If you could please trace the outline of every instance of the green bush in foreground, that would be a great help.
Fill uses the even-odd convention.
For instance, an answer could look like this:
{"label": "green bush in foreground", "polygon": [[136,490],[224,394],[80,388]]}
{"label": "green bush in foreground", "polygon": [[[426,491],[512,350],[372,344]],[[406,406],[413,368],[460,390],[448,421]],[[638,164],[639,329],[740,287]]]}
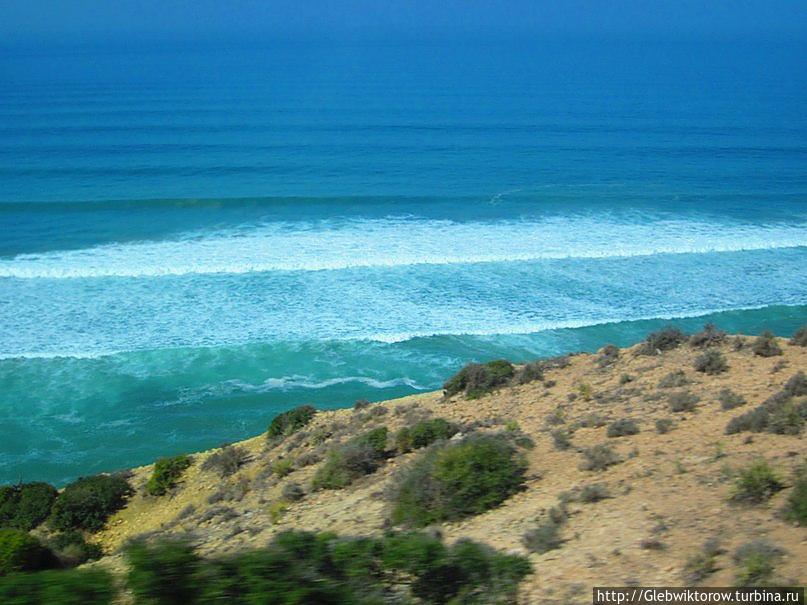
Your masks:
{"label": "green bush in foreground", "polygon": [[418,422],[411,426],[403,428],[396,434],[395,441],[397,449],[402,452],[408,452],[412,450],[419,449],[426,447],[437,441],[451,438],[459,429],[453,424],[441,418],[435,418]]}
{"label": "green bush in foreground", "polygon": [[83,529],[94,531],[101,529],[109,516],[121,508],[132,491],[126,479],[119,475],[98,475],[90,477],[81,478],[65,487],[53,505],[50,522],[53,527],[60,530]]}
{"label": "green bush in foreground", "polygon": [[310,405],[303,405],[279,414],[273,418],[268,428],[268,438],[277,438],[289,435],[303,428],[312,420],[316,413],[316,409]]}
{"label": "green bush in foreground", "polygon": [[467,365],[445,383],[443,387],[445,396],[450,397],[459,393],[464,392],[469,399],[477,398],[492,391],[497,388],[506,384],[513,378],[515,371],[513,364],[505,360],[495,360],[483,364],[473,363]]}
{"label": "green bush in foreground", "polygon": [[112,578],[107,572],[97,569],[86,570],[44,571],[37,573],[15,574],[5,577],[0,577],[0,603],[12,605],[111,605],[116,596]]}
{"label": "green bush in foreground", "polygon": [[517,585],[531,570],[528,561],[522,557],[502,554],[488,547],[466,540],[447,546],[437,538],[417,533],[389,534],[380,538],[343,538],[330,533],[292,531],[277,535],[266,548],[210,559],[199,558],[188,544],[177,542],[132,545],[128,551],[130,566],[129,584],[137,603],[160,605],[205,605],[217,603],[244,605],[263,603],[286,605],[309,603],[324,604],[375,604],[383,602],[418,602],[431,604],[513,602]]}
{"label": "green bush in foreground", "polygon": [[50,568],[55,566],[55,560],[51,552],[46,548],[34,537],[22,530],[10,528],[0,529],[0,576],[18,572],[36,571]]}
{"label": "green bush in foreground", "polygon": [[52,486],[46,483],[37,482],[0,487],[0,527],[12,527],[28,531],[34,528],[46,519],[58,494],[57,490]]}
{"label": "green bush in foreground", "polygon": [[388,431],[386,427],[379,427],[355,437],[346,443],[329,451],[324,463],[317,471],[312,481],[312,489],[340,489],[345,487],[361,476],[375,472],[386,454],[386,446]]}
{"label": "green bush in foreground", "polygon": [[393,503],[392,519],[394,523],[420,527],[436,522],[456,519],[484,512],[498,505],[523,488],[526,464],[522,457],[505,437],[491,435],[478,435],[469,437],[460,442],[431,449],[400,475],[391,495]]}
{"label": "green bush in foreground", "polygon": [[147,483],[146,488],[147,493],[156,496],[163,495],[177,484],[184,471],[191,465],[192,459],[186,455],[180,455],[176,456],[158,459],[155,463],[152,475]]}

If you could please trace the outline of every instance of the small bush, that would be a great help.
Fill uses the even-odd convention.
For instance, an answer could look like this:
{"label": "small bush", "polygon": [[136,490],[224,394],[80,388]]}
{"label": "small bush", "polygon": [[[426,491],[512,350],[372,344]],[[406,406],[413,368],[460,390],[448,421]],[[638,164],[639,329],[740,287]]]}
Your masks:
{"label": "small bush", "polygon": [[716,375],[727,371],[729,367],[725,357],[722,352],[716,349],[708,349],[694,360],[694,367],[696,371],[711,375]]}
{"label": "small bush", "polygon": [[467,365],[443,385],[445,397],[450,397],[462,392],[470,399],[474,399],[491,392],[495,389],[508,383],[515,373],[515,367],[507,360],[496,360],[481,364],[473,363]]}
{"label": "small bush", "polygon": [[649,334],[636,352],[641,355],[656,355],[660,353],[674,349],[687,341],[687,337],[680,329],[673,327],[668,327],[659,331]]}
{"label": "small bush", "polygon": [[735,584],[740,587],[762,587],[774,584],[774,573],[776,565],[784,552],[767,540],[755,540],[739,547],[734,555],[734,560],[739,566]]}
{"label": "small bush", "polygon": [[55,566],[55,559],[50,551],[46,548],[35,538],[22,530],[11,528],[0,529],[0,576],[18,572],[36,571],[53,567]]}
{"label": "small bush", "polygon": [[111,605],[115,600],[116,594],[112,577],[108,572],[98,569],[86,570],[44,571],[36,573],[13,574],[5,577],[0,577],[0,602],[12,605]]}
{"label": "small bush", "polygon": [[659,434],[665,434],[669,432],[673,427],[674,423],[673,419],[667,418],[656,419],[655,424],[656,432]]}
{"label": "small bush", "polygon": [[598,471],[603,471],[612,466],[622,462],[621,458],[618,455],[608,444],[599,444],[582,451],[584,458],[580,465],[581,470]]}
{"label": "small bush", "polygon": [[365,399],[358,399],[354,404],[354,410],[362,410],[370,406],[371,405],[369,401]]}
{"label": "small bush", "polygon": [[46,483],[26,483],[16,485],[0,487],[0,527],[8,527],[20,529],[27,531],[32,529],[44,521],[50,513],[53,503],[58,495],[57,489]]}
{"label": "small bush", "polygon": [[608,344],[600,350],[597,360],[597,364],[601,367],[604,367],[612,365],[619,359],[620,353],[619,348],[612,344]]}
{"label": "small bush", "polygon": [[733,501],[756,504],[766,501],[775,493],[784,488],[784,486],[768,463],[763,459],[757,459],[747,467],[739,471],[735,484],[735,489],[732,497]]}
{"label": "small bush", "polygon": [[725,332],[719,329],[714,324],[706,323],[702,331],[694,334],[689,338],[689,345],[697,348],[707,348],[721,345],[725,342],[727,337]]}
{"label": "small bush", "polygon": [[184,472],[192,464],[192,459],[186,455],[180,455],[172,457],[158,459],[155,463],[153,473],[146,485],[146,490],[148,494],[156,496],[162,495],[175,487]]}
{"label": "small bush", "polygon": [[449,443],[439,448],[432,448],[411,466],[399,475],[390,495],[393,502],[392,519],[394,523],[421,527],[436,522],[457,519],[480,513],[495,507],[523,488],[526,463],[505,437],[490,435],[473,435],[457,443]]}
{"label": "small bush", "polygon": [[59,495],[53,505],[50,522],[53,527],[60,530],[83,529],[94,531],[101,529],[110,515],[123,507],[132,490],[126,479],[119,475],[98,475],[90,477],[81,478],[67,486]]}
{"label": "small bush", "polygon": [[789,520],[803,527],[807,526],[807,462],[805,462],[795,471],[793,486],[788,496],[785,508],[785,517]]}
{"label": "small bush", "polygon": [[717,542],[713,540],[709,540],[704,545],[701,551],[686,561],[684,568],[683,576],[686,583],[694,585],[700,583],[708,576],[717,571],[715,560],[716,556],[721,552]]}
{"label": "small bush", "polygon": [[790,340],[789,344],[803,347],[807,347],[807,324],[798,329]]}
{"label": "small bush", "polygon": [[619,384],[622,385],[628,384],[634,380],[634,377],[627,373],[624,373],[620,375]]}
{"label": "small bush", "polygon": [[612,438],[616,437],[634,435],[639,433],[639,428],[635,421],[631,419],[620,419],[610,424],[607,429],[607,436]]}
{"label": "small bush", "polygon": [[535,528],[526,532],[522,539],[523,544],[531,552],[542,554],[561,547],[564,541],[560,536],[560,532],[566,520],[566,515],[565,510],[561,507],[555,507],[549,511],[543,522]]}
{"label": "small bush", "polygon": [[71,568],[82,564],[88,561],[100,558],[103,554],[101,548],[95,544],[87,543],[83,534],[79,531],[73,530],[60,533],[49,540],[48,545],[60,562],[63,567]]}
{"label": "small bush", "polygon": [[763,357],[770,357],[782,355],[782,351],[777,342],[774,334],[769,331],[764,332],[755,339],[752,345],[752,350],[755,355]]}
{"label": "small bush", "polygon": [[668,399],[668,403],[670,411],[677,413],[694,411],[699,400],[697,396],[687,391],[681,391],[670,395]]}
{"label": "small bush", "polygon": [[358,436],[345,444],[329,451],[324,463],[316,472],[312,482],[312,489],[340,489],[349,485],[359,477],[375,472],[386,454],[386,444],[388,433],[386,427],[380,427]]}
{"label": "small bush", "polygon": [[303,428],[312,420],[316,413],[316,409],[310,405],[302,405],[282,413],[274,417],[269,426],[268,431],[268,437],[271,439],[287,436]]}
{"label": "small bush", "polygon": [[578,501],[585,503],[594,503],[611,497],[606,486],[602,484],[589,484],[582,488],[578,497]]}
{"label": "small bush", "polygon": [[658,385],[659,388],[677,388],[682,387],[690,383],[686,376],[685,372],[682,370],[676,370],[671,372],[662,378]]}
{"label": "small bush", "polygon": [[537,381],[542,381],[544,378],[544,367],[541,361],[534,361],[526,364],[518,369],[515,375],[515,382],[518,384],[525,384]]}
{"label": "small bush", "polygon": [[571,439],[572,433],[570,430],[563,428],[552,430],[551,435],[555,448],[559,450],[568,450],[572,444]]}
{"label": "small bush", "polygon": [[201,471],[213,471],[217,473],[222,477],[227,477],[235,473],[248,460],[248,454],[246,450],[239,446],[227,445],[209,456],[204,462],[201,467]]}
{"label": "small bush", "polygon": [[272,524],[277,524],[282,518],[288,510],[289,503],[287,501],[280,499],[282,500],[277,500],[271,503],[268,508],[268,513]]}
{"label": "small bush", "polygon": [[283,498],[291,502],[296,502],[303,499],[305,496],[305,491],[299,484],[295,483],[287,483],[283,488],[282,492]]}
{"label": "small bush", "polygon": [[441,418],[421,421],[411,426],[401,429],[396,435],[395,440],[397,449],[402,452],[407,452],[429,446],[435,441],[449,439],[460,430],[453,424]]}
{"label": "small bush", "polygon": [[294,469],[294,464],[292,460],[287,458],[282,458],[284,459],[279,459],[272,463],[271,467],[272,473],[276,475],[281,478],[286,476],[291,473]]}
{"label": "small bush", "polygon": [[746,404],[746,399],[742,396],[733,392],[727,388],[723,388],[718,394],[717,398],[723,410],[727,410],[736,408]]}

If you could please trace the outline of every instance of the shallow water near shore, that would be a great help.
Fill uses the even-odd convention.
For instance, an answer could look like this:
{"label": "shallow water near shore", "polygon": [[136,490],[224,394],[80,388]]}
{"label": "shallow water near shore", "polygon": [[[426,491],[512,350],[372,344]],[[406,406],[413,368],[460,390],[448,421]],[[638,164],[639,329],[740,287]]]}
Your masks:
{"label": "shallow water near shore", "polygon": [[807,120],[803,113],[807,87],[798,43],[783,41],[750,48],[735,44],[504,44],[484,47],[388,45],[375,49],[310,45],[221,53],[213,50],[91,53],[9,53],[0,58],[0,391],[0,482],[41,479],[62,483],[80,475],[146,463],[161,455],[210,447],[259,433],[276,412],[307,401],[322,407],[350,406],[358,397],[379,400],[439,388],[445,378],[467,361],[505,357],[516,361],[640,340],[647,332],[672,322],[693,331],[709,320],[730,331],[788,335],[807,320]]}

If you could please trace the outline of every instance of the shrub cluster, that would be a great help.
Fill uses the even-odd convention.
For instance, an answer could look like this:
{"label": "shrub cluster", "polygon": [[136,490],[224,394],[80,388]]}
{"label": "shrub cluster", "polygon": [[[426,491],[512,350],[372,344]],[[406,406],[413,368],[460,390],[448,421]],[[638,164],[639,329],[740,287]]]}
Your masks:
{"label": "shrub cluster", "polygon": [[437,538],[417,533],[389,534],[379,538],[342,538],[330,533],[317,534],[298,531],[279,533],[266,548],[210,559],[200,558],[188,544],[180,542],[131,545],[127,553],[130,564],[129,585],[137,602],[192,605],[225,602],[234,605],[265,603],[284,605],[307,603],[333,604],[342,603],[365,604],[387,602],[394,593],[396,602],[417,602],[430,604],[512,602],[518,584],[531,570],[526,558],[502,554],[486,546],[463,539],[447,547]]}
{"label": "shrub cluster", "polygon": [[671,326],[649,334],[637,350],[637,353],[641,355],[654,355],[674,349],[687,341],[687,336],[679,329]]}
{"label": "shrub cluster", "polygon": [[433,447],[411,466],[399,475],[390,495],[393,503],[392,519],[394,523],[420,527],[436,522],[457,519],[480,513],[495,507],[523,488],[526,463],[506,437],[498,435],[472,435],[457,443],[448,443],[440,447]]}
{"label": "shrub cluster", "polygon": [[721,345],[726,341],[727,337],[725,332],[719,329],[713,323],[708,323],[704,325],[703,330],[692,335],[689,340],[689,344],[693,347],[700,348],[707,348]]}
{"label": "shrub cluster", "polygon": [[50,522],[53,527],[60,530],[83,529],[94,531],[101,529],[109,516],[121,508],[132,491],[126,479],[120,475],[98,475],[90,477],[81,478],[67,486],[59,495],[53,505]]}
{"label": "shrub cluster", "polygon": [[668,403],[670,411],[677,413],[694,411],[699,400],[698,396],[687,391],[680,391],[670,395],[668,399]]}
{"label": "shrub cluster", "polygon": [[316,472],[312,482],[312,489],[340,489],[349,485],[359,477],[375,472],[386,455],[386,446],[388,431],[386,427],[379,427],[355,437],[346,443],[329,451],[324,463]]}
{"label": "shrub cluster", "polygon": [[407,452],[429,446],[436,441],[449,439],[459,431],[457,426],[441,418],[435,418],[418,422],[411,426],[403,428],[396,434],[395,438],[396,448],[401,452]]}
{"label": "shrub cluster", "polygon": [[117,600],[113,579],[108,572],[98,569],[88,569],[86,570],[75,570],[43,571],[36,573],[13,574],[5,577],[0,577],[0,602],[17,605],[110,605]]}
{"label": "shrub cluster", "polygon": [[506,384],[513,378],[515,371],[513,364],[505,360],[495,360],[483,364],[473,363],[466,365],[443,385],[444,395],[448,397],[464,392],[467,397],[473,399],[491,392],[495,389]]}
{"label": "shrub cluster", "polygon": [[0,529],[0,576],[20,572],[36,571],[54,567],[56,562],[51,552],[34,537],[22,530],[11,528]]}
{"label": "shrub cluster", "polygon": [[639,433],[639,428],[635,421],[631,419],[620,419],[610,424],[607,429],[607,437],[616,437],[634,435]]}
{"label": "shrub cluster", "polygon": [[789,494],[785,508],[785,515],[787,519],[803,527],[807,526],[807,460],[796,469],[794,476],[793,486]]}
{"label": "shrub cluster", "polygon": [[756,460],[747,467],[739,471],[735,484],[735,489],[732,497],[733,501],[756,504],[766,501],[775,493],[785,487],[773,470],[765,460],[760,458]]}
{"label": "shrub cluster", "polygon": [[584,458],[580,465],[581,470],[602,471],[623,461],[616,452],[607,444],[598,444],[582,451]]}
{"label": "shrub cluster", "polygon": [[694,367],[696,371],[712,375],[716,375],[727,371],[729,367],[724,355],[719,349],[708,349],[694,360]]}
{"label": "shrub cluster", "polygon": [[736,585],[740,587],[759,587],[775,585],[774,576],[775,568],[784,551],[767,540],[761,539],[745,543],[736,550],[733,558],[739,567],[736,579]]}
{"label": "shrub cluster", "polygon": [[316,413],[316,409],[310,405],[302,405],[277,415],[272,420],[268,428],[268,435],[269,439],[287,436],[299,430],[307,425],[313,418]]}
{"label": "shrub cluster", "polygon": [[755,408],[730,420],[725,429],[726,434],[733,434],[744,431],[759,432],[768,432],[776,434],[799,435],[807,416],[807,402],[803,401],[797,404],[793,399],[807,394],[807,378],[801,370],[788,380],[781,391],[772,396]]}
{"label": "shrub cluster", "polygon": [[536,527],[530,530],[524,534],[522,541],[526,548],[531,552],[542,554],[561,547],[564,541],[560,536],[561,530],[568,518],[564,505],[556,506],[549,510],[542,522]]}
{"label": "shrub cluster", "polygon": [[807,347],[807,324],[798,329],[790,340],[789,344],[803,347]]}
{"label": "shrub cluster", "polygon": [[246,450],[238,446],[227,445],[210,455],[201,466],[201,470],[206,471],[213,470],[223,477],[229,476],[233,474],[247,461],[248,455]]}
{"label": "shrub cluster", "polygon": [[763,357],[770,357],[782,355],[782,351],[777,342],[773,333],[769,331],[765,331],[755,339],[752,345],[752,350],[755,355]]}
{"label": "shrub cluster", "polygon": [[37,482],[5,486],[0,487],[0,527],[9,527],[29,531],[44,521],[50,513],[53,503],[58,495],[57,490],[49,484]]}
{"label": "shrub cluster", "polygon": [[180,455],[172,457],[160,458],[155,463],[152,475],[146,485],[146,492],[151,495],[156,496],[163,495],[176,485],[184,472],[192,463],[191,457],[186,455]]}

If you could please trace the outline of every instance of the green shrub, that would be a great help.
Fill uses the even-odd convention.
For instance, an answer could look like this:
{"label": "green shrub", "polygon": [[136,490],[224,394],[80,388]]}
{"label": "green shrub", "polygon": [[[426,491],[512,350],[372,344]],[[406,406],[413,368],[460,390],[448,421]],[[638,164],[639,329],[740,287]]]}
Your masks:
{"label": "green shrub", "polygon": [[243,447],[228,445],[210,455],[203,463],[201,467],[201,471],[215,471],[222,477],[226,477],[235,473],[248,460],[248,453]]}
{"label": "green shrub", "polygon": [[707,322],[702,331],[692,335],[689,340],[690,345],[697,348],[707,348],[722,345],[726,340],[726,333],[718,328],[713,324]]}
{"label": "green shrub", "polygon": [[785,515],[787,519],[803,527],[807,526],[807,462],[805,462],[795,471],[793,486],[789,494],[785,508]]}
{"label": "green shrub", "polygon": [[602,471],[623,461],[618,455],[608,444],[598,444],[582,451],[584,458],[580,465],[581,470]]}
{"label": "green shrub", "polygon": [[523,488],[526,463],[505,437],[491,435],[472,435],[458,443],[451,443],[428,451],[399,477],[392,494],[393,508],[392,517],[393,523],[424,527],[434,522],[457,519],[480,513],[495,507]]}
{"label": "green shrub", "polygon": [[445,396],[450,397],[462,392],[470,399],[474,399],[491,392],[495,389],[508,383],[515,373],[515,367],[507,360],[495,360],[483,364],[473,363],[467,365],[445,383],[443,387]]}
{"label": "green shrub", "polygon": [[199,567],[200,559],[185,540],[164,540],[152,546],[143,541],[136,541],[127,545],[125,552],[129,565],[127,583],[134,596],[136,605],[184,605],[195,603],[199,592],[199,586],[194,576]]}
{"label": "green shrub", "polygon": [[53,527],[60,530],[83,529],[94,531],[101,529],[109,516],[124,506],[127,498],[132,494],[132,490],[126,479],[119,475],[98,475],[90,477],[81,478],[67,486],[59,495],[53,505],[50,522]]}
{"label": "green shrub", "polygon": [[690,382],[686,377],[684,370],[676,370],[671,372],[662,378],[658,385],[659,388],[678,388],[686,385]]}
{"label": "green shrub", "polygon": [[782,351],[777,342],[774,334],[769,331],[764,332],[755,339],[752,345],[752,350],[755,355],[763,357],[770,357],[782,355]]}
{"label": "green shrub", "polygon": [[620,419],[610,424],[607,429],[607,436],[612,438],[616,437],[634,435],[639,433],[639,428],[635,421],[631,419]]}
{"label": "green shrub", "polygon": [[63,567],[69,568],[78,566],[88,561],[100,558],[103,554],[101,549],[98,545],[87,543],[81,531],[72,530],[65,532],[60,532],[48,540],[48,546],[53,552],[60,562]]}
{"label": "green shrub", "polygon": [[687,341],[687,337],[680,329],[670,326],[656,332],[649,334],[637,350],[637,353],[641,355],[655,355],[665,351],[668,351],[676,348]]}
{"label": "green shrub", "polygon": [[774,585],[774,574],[776,565],[784,552],[767,540],[755,540],[740,546],[734,554],[734,560],[739,566],[736,581],[737,587],[761,587]]}
{"label": "green shrub", "polygon": [[807,347],[807,324],[798,329],[790,340],[789,344],[803,347]]}
{"label": "green shrub", "polygon": [[44,571],[36,573],[14,574],[0,578],[0,602],[10,605],[112,605],[116,596],[112,577],[107,571],[97,569],[87,570]]}
{"label": "green shrub", "polygon": [[46,483],[37,482],[0,487],[0,527],[10,527],[29,531],[44,521],[50,513],[52,505],[58,494],[57,490],[52,486]]}
{"label": "green shrub", "polygon": [[718,394],[717,398],[723,410],[727,410],[736,408],[746,404],[745,398],[740,395],[735,393],[727,388],[723,388]]}
{"label": "green shrub", "polygon": [[294,469],[294,464],[292,460],[287,458],[276,460],[271,466],[272,473],[276,475],[281,478],[286,476],[291,473]]}
{"label": "green shrub", "polygon": [[312,481],[312,489],[340,489],[349,485],[359,477],[375,472],[386,454],[386,445],[388,434],[387,427],[380,427],[358,436],[348,442],[329,451],[324,464],[317,470]]}
{"label": "green shrub", "polygon": [[785,487],[765,460],[760,458],[756,460],[747,467],[739,471],[735,484],[735,488],[732,499],[736,501],[754,504],[766,501],[775,493]]}
{"label": "green shrub", "polygon": [[671,394],[668,398],[668,403],[670,411],[677,413],[694,411],[699,400],[697,396],[687,391],[682,391]]}
{"label": "green shrub", "polygon": [[274,417],[269,426],[268,431],[268,436],[270,439],[288,436],[306,426],[312,420],[316,413],[316,409],[310,405],[302,405],[282,413]]}
{"label": "green shrub", "polygon": [[396,434],[395,440],[397,449],[401,452],[407,452],[429,446],[436,441],[449,439],[460,430],[455,425],[441,418],[435,418],[418,422],[411,426],[403,428]]}
{"label": "green shrub", "polygon": [[22,530],[11,528],[0,529],[0,576],[18,572],[36,571],[50,568],[55,566],[55,559],[50,551],[45,547],[34,537]]}
{"label": "green shrub", "polygon": [[184,472],[192,464],[192,459],[186,455],[179,455],[177,456],[158,459],[155,463],[152,475],[146,485],[146,492],[151,495],[158,496],[164,494],[175,486]]}
{"label": "green shrub", "polygon": [[708,349],[694,360],[694,367],[696,371],[712,375],[716,375],[727,371],[729,367],[724,355],[720,350],[714,349]]}
{"label": "green shrub", "polygon": [[656,432],[659,434],[665,434],[669,432],[673,427],[674,423],[673,419],[667,418],[656,419],[655,424]]}

